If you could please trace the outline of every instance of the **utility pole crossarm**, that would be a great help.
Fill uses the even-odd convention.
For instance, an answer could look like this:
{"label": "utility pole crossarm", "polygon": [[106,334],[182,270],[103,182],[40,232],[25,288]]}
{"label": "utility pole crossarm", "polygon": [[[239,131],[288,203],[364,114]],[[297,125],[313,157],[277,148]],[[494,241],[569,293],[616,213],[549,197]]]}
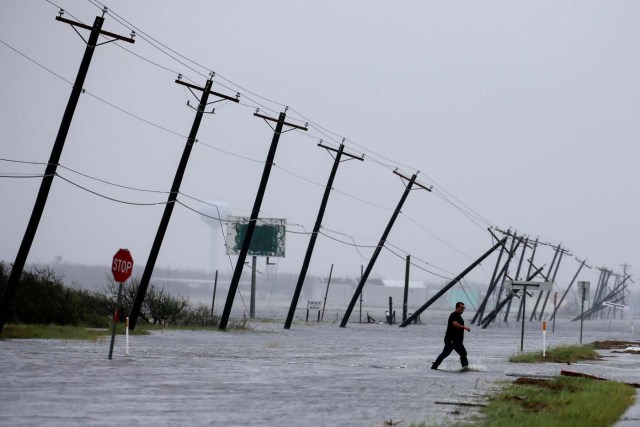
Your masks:
{"label": "utility pole crossarm", "polygon": [[[227,95],[221,94],[217,92],[209,90],[209,94],[212,94],[218,97],[234,102],[239,103],[239,93],[238,95],[237,93],[235,98]],[[205,89],[193,84],[187,83],[181,80],[177,79],[176,78],[175,83],[197,90],[202,91],[206,90]]]}
{"label": "utility pole crossarm", "polygon": [[[349,157],[362,161],[364,161],[364,154],[360,156],[357,156],[343,151],[341,155]],[[331,147],[325,145],[321,142],[317,144],[317,145],[330,151],[338,152],[338,149]]]}
{"label": "utility pole crossarm", "polygon": [[[308,130],[307,124],[304,125],[306,126],[301,126],[287,122],[285,121],[283,124],[291,127],[294,128],[306,131]],[[275,119],[268,116],[263,115],[257,112],[253,114],[255,115],[254,116],[270,121],[274,122],[278,122],[278,119]]]}
{"label": "utility pole crossarm", "polygon": [[[110,32],[99,29],[99,33],[102,35],[108,36],[118,40],[125,41],[131,43],[135,43],[135,40],[133,38],[129,38]],[[75,26],[89,30],[93,30],[93,27],[82,23],[66,19],[56,15],[56,20]]]}
{"label": "utility pole crossarm", "polygon": [[[431,192],[433,187],[428,187],[423,184],[419,183],[419,182],[414,180],[413,185],[417,186],[430,192]],[[398,172],[397,169],[393,171],[393,173],[408,181],[409,181],[412,179]],[[419,173],[419,171],[417,171],[416,174]]]}

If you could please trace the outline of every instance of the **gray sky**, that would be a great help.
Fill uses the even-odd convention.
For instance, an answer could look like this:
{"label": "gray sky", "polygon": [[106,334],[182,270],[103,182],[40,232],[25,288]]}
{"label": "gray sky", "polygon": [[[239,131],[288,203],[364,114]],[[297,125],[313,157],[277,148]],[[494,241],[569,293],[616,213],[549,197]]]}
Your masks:
{"label": "gray sky", "polygon": [[[214,90],[228,94],[241,93],[241,104],[216,103],[216,114],[204,116],[178,199],[197,211],[203,207],[196,199],[225,201],[234,215],[250,215],[273,131],[253,114],[256,107],[274,117],[288,105],[287,119],[297,123],[311,122],[309,132],[287,132],[281,138],[262,209],[262,217],[286,218],[291,232],[311,231],[333,159],[317,145],[319,138],[336,147],[344,136],[348,152],[366,155],[366,162],[350,161],[340,165],[323,224],[326,234],[347,244],[320,235],[309,272],[326,275],[333,262],[335,275],[357,275],[374,250],[370,246],[356,250],[351,244],[375,246],[403,192],[403,183],[391,172],[396,166],[407,177],[420,169],[419,182],[434,186],[434,192],[413,191],[387,240],[396,255],[384,249],[372,274],[388,277],[404,277],[404,255],[411,254],[417,265],[447,277],[457,274],[492,245],[487,226],[509,227],[552,244],[560,243],[589,264],[619,270],[626,261],[639,273],[640,233],[636,218],[640,200],[638,173],[640,122],[640,61],[638,57],[640,3],[634,1],[438,2],[326,1],[300,2],[118,1],[105,3],[115,15],[107,15],[103,29],[128,36],[130,29],[125,20],[139,29],[135,44],[108,44],[97,48],[60,162],[63,166],[111,183],[147,190],[169,191],[193,118],[194,96],[174,82],[177,72],[203,87],[209,70],[215,71]],[[69,81],[74,81],[85,45],[71,27],[54,20],[58,9],[46,0],[4,0],[0,5],[0,96],[0,158],[46,163],[72,86],[10,49],[7,44]],[[56,178],[27,262],[52,262],[58,257],[70,262],[107,265],[118,248],[129,247],[137,264],[145,264],[164,206],[140,206],[110,201]],[[177,204],[156,266],[210,270],[212,232],[195,212]],[[0,259],[13,263],[35,200],[41,179],[0,178],[3,213],[0,225]],[[59,167],[59,175],[96,193],[131,203],[163,203],[168,195],[117,188]],[[278,261],[277,271],[299,272],[309,237],[304,234],[287,233],[287,257]],[[55,0],[67,13],[64,17],[91,24],[100,11],[90,0]],[[44,166],[0,161],[0,175],[42,173]],[[411,278],[440,282],[444,280],[415,267]],[[470,277],[487,281],[493,267],[493,260]],[[572,276],[579,264],[573,259],[564,263],[560,276]],[[230,271],[230,260],[220,252],[216,268]],[[549,248],[539,251],[539,262],[549,264],[553,253]],[[596,281],[597,271],[581,279]]]}

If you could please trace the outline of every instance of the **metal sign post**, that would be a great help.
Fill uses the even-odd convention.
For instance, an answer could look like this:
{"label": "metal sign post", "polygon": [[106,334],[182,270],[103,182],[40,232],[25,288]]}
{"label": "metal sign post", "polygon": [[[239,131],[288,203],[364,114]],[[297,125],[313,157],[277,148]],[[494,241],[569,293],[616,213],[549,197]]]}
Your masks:
{"label": "metal sign post", "polygon": [[578,289],[582,289],[581,315],[580,334],[580,344],[582,344],[583,331],[584,309],[584,303],[588,298],[589,293],[590,283],[589,281],[578,281]]}
{"label": "metal sign post", "polygon": [[533,290],[542,291],[551,291],[553,288],[553,282],[521,281],[506,280],[504,284],[505,289],[513,291],[518,290],[523,290],[523,303],[521,337],[521,344],[520,351],[523,351],[524,331],[524,325],[525,321],[524,316],[526,308],[526,297],[528,288]]}

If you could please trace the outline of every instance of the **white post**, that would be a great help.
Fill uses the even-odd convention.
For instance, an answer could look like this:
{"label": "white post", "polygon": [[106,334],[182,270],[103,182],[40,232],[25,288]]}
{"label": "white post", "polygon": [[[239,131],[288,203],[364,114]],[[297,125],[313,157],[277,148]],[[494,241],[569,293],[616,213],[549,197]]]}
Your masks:
{"label": "white post", "polygon": [[543,357],[546,357],[546,321],[543,321]]}
{"label": "white post", "polygon": [[634,323],[632,320],[631,325],[631,332],[633,335],[634,331]]}
{"label": "white post", "polygon": [[125,331],[126,351],[126,356],[129,356],[129,317],[126,317],[125,327]]}

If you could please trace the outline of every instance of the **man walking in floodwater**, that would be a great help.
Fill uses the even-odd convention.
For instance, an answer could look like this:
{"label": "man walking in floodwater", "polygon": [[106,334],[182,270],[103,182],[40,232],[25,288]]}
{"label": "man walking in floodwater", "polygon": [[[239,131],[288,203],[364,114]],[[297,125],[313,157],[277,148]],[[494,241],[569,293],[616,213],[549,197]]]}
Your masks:
{"label": "man walking in floodwater", "polygon": [[464,321],[462,318],[462,314],[465,309],[465,304],[457,301],[455,311],[450,314],[444,339],[444,348],[442,352],[432,364],[431,369],[438,369],[438,367],[446,357],[448,357],[454,349],[459,355],[463,371],[464,370],[468,369],[467,353],[463,344],[464,332],[465,330],[470,332],[470,328],[464,326]]}

